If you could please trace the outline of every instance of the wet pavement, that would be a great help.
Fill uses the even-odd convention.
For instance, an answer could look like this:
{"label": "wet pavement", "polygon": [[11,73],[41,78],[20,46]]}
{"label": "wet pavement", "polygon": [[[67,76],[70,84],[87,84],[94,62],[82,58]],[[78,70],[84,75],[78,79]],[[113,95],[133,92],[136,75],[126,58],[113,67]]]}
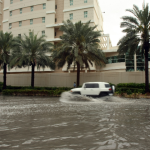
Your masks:
{"label": "wet pavement", "polygon": [[133,100],[125,99],[120,99],[116,97],[108,97],[99,99],[92,99],[92,101],[85,101],[81,102],[76,100],[70,99],[72,100],[67,99],[67,94],[59,100],[59,98],[37,97],[18,97],[0,96],[0,150],[122,150],[120,149],[129,150],[150,150],[150,100],[148,99]]}

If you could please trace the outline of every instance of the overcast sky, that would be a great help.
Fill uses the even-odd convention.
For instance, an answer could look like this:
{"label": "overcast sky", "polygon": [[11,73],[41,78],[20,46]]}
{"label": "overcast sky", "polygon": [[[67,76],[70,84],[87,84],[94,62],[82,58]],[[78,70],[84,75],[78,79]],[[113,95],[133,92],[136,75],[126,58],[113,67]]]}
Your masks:
{"label": "overcast sky", "polygon": [[[122,32],[122,28],[120,28],[120,24],[122,20],[121,17],[124,16],[130,16],[130,13],[129,13],[124,10],[128,9],[132,9],[133,8],[133,4],[137,5],[140,9],[142,8],[143,0],[98,0],[99,2],[100,7],[102,12],[104,12],[106,13],[103,13],[103,17],[104,21],[103,25],[104,33],[110,35],[111,43],[112,41],[112,46],[116,46],[120,38],[122,38],[123,34]],[[149,3],[149,9],[150,7],[150,0],[145,0],[145,3]]]}

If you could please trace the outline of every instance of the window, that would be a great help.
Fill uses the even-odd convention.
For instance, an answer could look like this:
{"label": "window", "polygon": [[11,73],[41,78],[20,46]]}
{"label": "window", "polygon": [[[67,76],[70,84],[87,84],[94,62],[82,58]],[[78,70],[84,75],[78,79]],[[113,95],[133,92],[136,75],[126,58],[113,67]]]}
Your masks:
{"label": "window", "polygon": [[23,26],[22,25],[22,21],[19,21],[19,27]]}
{"label": "window", "polygon": [[13,4],[13,0],[10,0],[10,4]]}
{"label": "window", "polygon": [[129,53],[126,53],[126,71],[129,72],[134,71],[134,55],[130,56],[132,55],[129,55]]}
{"label": "window", "polygon": [[46,9],[46,4],[43,4],[43,9]]}
{"label": "window", "polygon": [[115,63],[124,62],[125,62],[125,55],[121,55],[119,56],[115,56],[107,57],[107,64]]}
{"label": "window", "polygon": [[110,88],[110,85],[109,84],[105,84],[106,89],[107,88]]}
{"label": "window", "polygon": [[87,18],[88,16],[88,12],[86,11],[84,11],[84,18]]}
{"label": "window", "polygon": [[31,11],[33,11],[34,7],[32,5],[31,7]]}
{"label": "window", "polygon": [[12,23],[9,23],[9,29],[13,28],[12,27]]}
{"label": "window", "polygon": [[73,20],[73,13],[71,13],[70,16],[70,20]]}
{"label": "window", "polygon": [[136,56],[136,70],[139,71],[144,71],[145,69],[145,63],[144,54],[142,57],[142,53],[138,54]]}
{"label": "window", "polygon": [[42,31],[42,36],[45,36],[45,31]]}
{"label": "window", "polygon": [[18,34],[18,37],[21,38],[21,34]]}
{"label": "window", "polygon": [[42,17],[42,23],[45,23],[45,17]]}
{"label": "window", "polygon": [[10,16],[12,16],[12,11],[10,11]]}
{"label": "window", "polygon": [[33,19],[30,19],[30,25],[34,24],[33,23]]}
{"label": "window", "polygon": [[57,5],[55,5],[55,9],[57,9]]}
{"label": "window", "polygon": [[57,22],[57,18],[55,18],[55,22]]}
{"label": "window", "polygon": [[85,84],[85,88],[99,88],[99,84]]}
{"label": "window", "polygon": [[87,3],[87,0],[84,0],[84,3]]}
{"label": "window", "polygon": [[56,31],[55,33],[55,37],[57,35]]}
{"label": "window", "polygon": [[74,5],[73,4],[73,0],[70,0],[70,6]]}
{"label": "window", "polygon": [[20,14],[22,14],[22,8],[20,8]]}
{"label": "window", "polygon": [[19,0],[22,1],[24,0]]}

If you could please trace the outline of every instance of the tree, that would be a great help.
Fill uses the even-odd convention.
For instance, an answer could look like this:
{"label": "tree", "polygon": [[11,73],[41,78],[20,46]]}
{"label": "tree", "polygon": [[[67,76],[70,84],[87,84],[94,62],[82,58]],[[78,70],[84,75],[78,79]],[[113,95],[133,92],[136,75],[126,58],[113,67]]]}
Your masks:
{"label": "tree", "polygon": [[137,54],[141,54],[145,56],[145,91],[148,92],[149,92],[148,65],[148,54],[150,47],[150,15],[148,3],[146,6],[144,2],[143,5],[143,7],[141,11],[136,5],[133,5],[133,10],[129,9],[125,10],[133,14],[133,16],[126,16],[122,17],[123,21],[121,24],[121,28],[126,28],[122,31],[127,34],[122,38],[120,39],[118,43],[119,47],[118,50],[119,54],[123,54],[127,52],[129,52],[129,55]]}
{"label": "tree", "polygon": [[12,34],[7,32],[5,33],[2,31],[0,31],[0,64],[2,69],[3,67],[3,89],[6,89],[6,80],[7,68],[8,63],[9,65],[10,59],[10,51],[13,46],[14,42],[14,39]]}
{"label": "tree", "polygon": [[46,53],[49,52],[52,45],[52,44],[48,42],[45,40],[45,36],[42,36],[38,37],[38,34],[34,34],[34,32],[29,32],[29,35],[24,34],[24,37],[16,38],[16,42],[12,52],[11,60],[10,65],[11,69],[13,67],[19,67],[19,68],[28,66],[29,68],[31,65],[31,87],[35,88],[34,87],[34,73],[36,65],[39,70],[42,66],[43,70],[46,66],[51,68],[53,69],[55,68],[55,64],[53,63],[51,59]]}
{"label": "tree", "polygon": [[101,36],[100,31],[96,31],[97,26],[90,27],[90,21],[84,24],[80,21],[74,24],[74,23],[69,20],[65,21],[67,22],[62,22],[65,24],[64,25],[60,27],[60,32],[61,30],[64,34],[60,37],[62,41],[57,45],[55,47],[52,54],[52,57],[55,63],[57,64],[58,68],[62,68],[67,61],[68,68],[67,66],[67,68],[68,70],[73,63],[74,67],[74,70],[77,65],[77,86],[79,86],[80,80],[80,69],[82,69],[84,64],[85,66],[85,67],[90,69],[90,68],[89,64],[93,65],[93,63],[94,63],[99,66],[104,66],[106,62],[106,59],[104,54],[100,48],[100,42],[99,37]]}

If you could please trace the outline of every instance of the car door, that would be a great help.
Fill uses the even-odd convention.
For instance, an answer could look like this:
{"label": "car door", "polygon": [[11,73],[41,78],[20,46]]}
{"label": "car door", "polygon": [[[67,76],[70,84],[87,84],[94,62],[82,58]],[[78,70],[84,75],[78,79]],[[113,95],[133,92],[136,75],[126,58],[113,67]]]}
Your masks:
{"label": "car door", "polygon": [[93,94],[95,95],[99,95],[100,93],[100,85],[98,83],[94,83],[93,86]]}
{"label": "car door", "polygon": [[84,84],[82,91],[82,95],[90,95],[89,92],[90,94],[91,88],[91,84],[85,83],[87,84]]}
{"label": "car door", "polygon": [[100,95],[98,94],[99,92],[99,84],[95,83],[86,83],[84,86],[83,91],[83,95]]}

